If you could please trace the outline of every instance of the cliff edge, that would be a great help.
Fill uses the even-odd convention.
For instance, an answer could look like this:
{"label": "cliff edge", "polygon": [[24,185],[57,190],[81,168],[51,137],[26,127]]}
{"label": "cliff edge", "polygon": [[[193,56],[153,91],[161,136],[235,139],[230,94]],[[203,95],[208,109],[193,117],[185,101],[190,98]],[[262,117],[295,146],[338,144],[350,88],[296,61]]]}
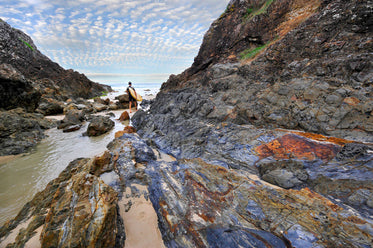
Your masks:
{"label": "cliff edge", "polygon": [[[4,21],[0,19],[0,64],[2,68],[0,78],[1,95],[0,108],[8,109],[26,106],[24,102],[17,102],[16,98],[22,90],[26,93],[30,91],[30,86],[44,98],[52,98],[56,100],[65,100],[78,97],[89,98],[102,94],[103,91],[109,91],[111,87],[90,81],[84,74],[71,70],[66,70],[41,53],[37,48],[30,37],[21,31],[13,28]],[[29,81],[27,88],[24,83],[20,85],[20,80]],[[14,81],[12,79],[16,73],[18,79]],[[38,100],[36,96],[34,102]]]}
{"label": "cliff edge", "polygon": [[[156,100],[163,103],[153,107],[153,112],[163,112],[159,107],[165,108],[172,101],[168,97],[171,92],[190,90],[196,97],[196,108],[191,115],[214,122],[226,121],[238,124],[252,124],[258,127],[276,127],[302,130],[341,137],[371,137],[373,129],[372,112],[373,73],[372,38],[372,3],[368,1],[309,1],[295,0],[275,1],[231,1],[222,16],[212,24],[205,36],[199,52],[192,66],[181,74],[170,78],[162,87],[163,91]],[[178,108],[184,104],[178,102],[174,107]]]}

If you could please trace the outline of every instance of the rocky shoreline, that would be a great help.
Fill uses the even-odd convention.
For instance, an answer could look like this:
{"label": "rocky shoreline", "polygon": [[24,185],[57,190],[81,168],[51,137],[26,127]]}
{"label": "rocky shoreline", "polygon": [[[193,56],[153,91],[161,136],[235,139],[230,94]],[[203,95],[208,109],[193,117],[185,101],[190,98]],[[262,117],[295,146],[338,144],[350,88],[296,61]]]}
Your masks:
{"label": "rocky shoreline", "polygon": [[[0,246],[15,247],[123,247],[131,243],[136,235],[131,231],[148,228],[156,246],[162,247],[371,247],[373,236],[373,188],[372,81],[373,75],[372,42],[372,3],[368,1],[301,1],[295,0],[271,1],[231,0],[226,10],[205,35],[201,49],[192,66],[180,75],[171,75],[148,109],[137,111],[131,118],[132,127],[118,133],[103,155],[92,158],[82,158],[72,161],[66,169],[20,211],[18,215],[0,228]],[[140,208],[139,203],[144,203],[156,213],[156,218]],[[132,209],[139,215],[135,225],[131,220]],[[253,49],[259,52],[248,59]],[[152,223],[146,223],[142,218],[152,219]]]}

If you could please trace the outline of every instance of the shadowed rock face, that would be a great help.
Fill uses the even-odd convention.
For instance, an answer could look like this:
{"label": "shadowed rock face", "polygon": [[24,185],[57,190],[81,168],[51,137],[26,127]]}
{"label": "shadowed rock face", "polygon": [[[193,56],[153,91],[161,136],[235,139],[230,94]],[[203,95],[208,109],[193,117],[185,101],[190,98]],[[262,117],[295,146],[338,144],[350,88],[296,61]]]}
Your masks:
{"label": "shadowed rock face", "polygon": [[23,107],[29,112],[34,112],[38,106],[41,95],[41,93],[35,90],[32,83],[24,78],[23,76],[12,67],[8,65],[2,64],[0,67],[0,109],[4,109],[6,110],[13,109],[19,107]]}

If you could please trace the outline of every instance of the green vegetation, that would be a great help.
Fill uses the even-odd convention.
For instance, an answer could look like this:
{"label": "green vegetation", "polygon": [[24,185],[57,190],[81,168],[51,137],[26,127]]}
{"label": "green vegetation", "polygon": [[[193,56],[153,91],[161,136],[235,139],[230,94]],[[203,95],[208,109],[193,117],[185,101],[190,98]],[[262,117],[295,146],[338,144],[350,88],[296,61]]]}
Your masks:
{"label": "green vegetation", "polygon": [[102,91],[100,96],[96,96],[90,99],[93,99],[94,101],[94,99],[103,97],[107,96],[109,92],[105,91]]}
{"label": "green vegetation", "polygon": [[261,46],[253,48],[249,48],[240,53],[240,58],[243,60],[249,59],[254,57],[270,44],[270,42],[267,42],[267,43]]}
{"label": "green vegetation", "polygon": [[259,8],[249,8],[246,10],[246,14],[244,15],[244,19],[251,19],[258,15],[265,13],[270,5],[272,4],[274,0],[266,0],[266,2]]}
{"label": "green vegetation", "polygon": [[254,9],[253,8],[249,8],[246,10],[246,14],[244,16],[245,20],[246,19],[253,13]]}
{"label": "green vegetation", "polygon": [[229,4],[226,8],[226,10],[220,15],[219,19],[223,17],[225,15],[230,12],[233,12],[235,7],[233,3],[230,7]]}
{"label": "green vegetation", "polygon": [[34,51],[34,49],[30,44],[23,40],[19,38],[20,42],[21,41],[33,51]]}

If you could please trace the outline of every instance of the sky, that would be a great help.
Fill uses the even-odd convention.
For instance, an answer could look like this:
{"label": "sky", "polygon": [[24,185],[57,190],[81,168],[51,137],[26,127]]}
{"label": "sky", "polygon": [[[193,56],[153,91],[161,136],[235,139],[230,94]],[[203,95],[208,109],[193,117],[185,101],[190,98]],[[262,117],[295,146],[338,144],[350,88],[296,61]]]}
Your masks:
{"label": "sky", "polygon": [[115,86],[131,81],[135,83],[161,84],[166,81],[171,74],[178,74],[190,67],[198,53],[204,35],[213,21],[217,19],[225,10],[229,0],[0,0],[0,18],[8,23],[13,27],[21,30],[30,36],[39,50],[45,55],[66,69],[73,69],[84,74],[93,81]]}

